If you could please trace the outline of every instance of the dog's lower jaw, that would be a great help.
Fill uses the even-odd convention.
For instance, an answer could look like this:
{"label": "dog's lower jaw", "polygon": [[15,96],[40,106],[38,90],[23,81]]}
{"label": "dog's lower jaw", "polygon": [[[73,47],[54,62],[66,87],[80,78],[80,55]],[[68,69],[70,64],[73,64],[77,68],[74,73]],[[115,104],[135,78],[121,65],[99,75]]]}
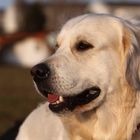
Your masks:
{"label": "dog's lower jaw", "polygon": [[64,116],[61,118],[70,136],[70,140],[131,140],[134,130],[136,127],[136,117],[137,119],[136,113],[137,111],[135,107],[136,105],[136,97],[134,92],[130,94],[130,88],[128,91],[127,86],[124,90],[118,93],[114,93],[109,97],[107,98],[105,103],[104,103],[95,110],[90,111],[86,114],[73,114],[69,116],[69,115]]}

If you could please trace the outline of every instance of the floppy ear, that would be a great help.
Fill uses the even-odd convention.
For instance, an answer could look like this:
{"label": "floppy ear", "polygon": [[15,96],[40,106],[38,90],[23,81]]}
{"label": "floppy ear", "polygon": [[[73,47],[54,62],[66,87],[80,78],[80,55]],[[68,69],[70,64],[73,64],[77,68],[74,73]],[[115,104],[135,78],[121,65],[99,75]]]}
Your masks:
{"label": "floppy ear", "polygon": [[136,27],[130,27],[133,25],[130,25],[128,26],[129,30],[129,34],[125,29],[124,36],[123,40],[124,46],[127,50],[126,59],[126,67],[125,76],[128,83],[128,84],[136,90],[139,91],[140,89],[140,28]]}

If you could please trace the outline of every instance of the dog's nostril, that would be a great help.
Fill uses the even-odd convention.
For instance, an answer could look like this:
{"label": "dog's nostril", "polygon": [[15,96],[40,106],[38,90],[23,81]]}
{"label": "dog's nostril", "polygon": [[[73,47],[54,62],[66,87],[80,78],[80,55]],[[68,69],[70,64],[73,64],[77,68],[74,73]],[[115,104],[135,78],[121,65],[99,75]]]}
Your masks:
{"label": "dog's nostril", "polygon": [[39,79],[44,79],[48,78],[49,74],[50,74],[50,70],[49,70],[48,66],[42,63],[43,64],[39,64],[35,66],[31,69],[31,75]]}
{"label": "dog's nostril", "polygon": [[42,69],[38,69],[36,72],[36,75],[41,78],[41,77],[44,78],[42,77],[47,77],[48,74],[43,70]]}

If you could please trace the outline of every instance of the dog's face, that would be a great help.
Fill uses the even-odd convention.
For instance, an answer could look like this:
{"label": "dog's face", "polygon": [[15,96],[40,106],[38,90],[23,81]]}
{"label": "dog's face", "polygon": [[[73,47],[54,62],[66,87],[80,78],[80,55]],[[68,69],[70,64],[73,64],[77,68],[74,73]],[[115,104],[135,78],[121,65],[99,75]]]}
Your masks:
{"label": "dog's face", "polygon": [[47,97],[48,99],[50,109],[55,112],[70,111],[75,111],[82,112],[94,109],[103,103],[109,95],[120,88],[121,80],[124,74],[123,69],[125,56],[126,50],[125,52],[127,42],[124,38],[124,25],[119,19],[112,17],[104,15],[84,15],[79,17],[78,17],[71,20],[66,23],[60,32],[57,39],[57,46],[58,48],[55,53],[50,57],[43,63],[36,66],[32,69],[32,74],[37,87],[40,93]]}

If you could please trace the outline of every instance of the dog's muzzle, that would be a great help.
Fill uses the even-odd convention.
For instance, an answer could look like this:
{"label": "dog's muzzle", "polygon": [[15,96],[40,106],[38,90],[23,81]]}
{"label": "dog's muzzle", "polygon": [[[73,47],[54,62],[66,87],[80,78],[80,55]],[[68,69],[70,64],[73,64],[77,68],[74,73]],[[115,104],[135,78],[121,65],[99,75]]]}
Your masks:
{"label": "dog's muzzle", "polygon": [[33,67],[31,71],[31,75],[33,76],[33,80],[34,80],[38,88],[41,93],[42,94],[46,97],[49,103],[49,108],[54,112],[59,113],[57,112],[68,111],[73,111],[77,106],[81,106],[89,103],[93,100],[97,98],[100,94],[101,90],[99,87],[95,86],[88,88],[81,92],[75,95],[69,95],[61,96],[56,93],[50,92],[53,91],[51,86],[50,85],[49,81],[51,76],[51,72],[49,67],[46,64],[42,63]]}

